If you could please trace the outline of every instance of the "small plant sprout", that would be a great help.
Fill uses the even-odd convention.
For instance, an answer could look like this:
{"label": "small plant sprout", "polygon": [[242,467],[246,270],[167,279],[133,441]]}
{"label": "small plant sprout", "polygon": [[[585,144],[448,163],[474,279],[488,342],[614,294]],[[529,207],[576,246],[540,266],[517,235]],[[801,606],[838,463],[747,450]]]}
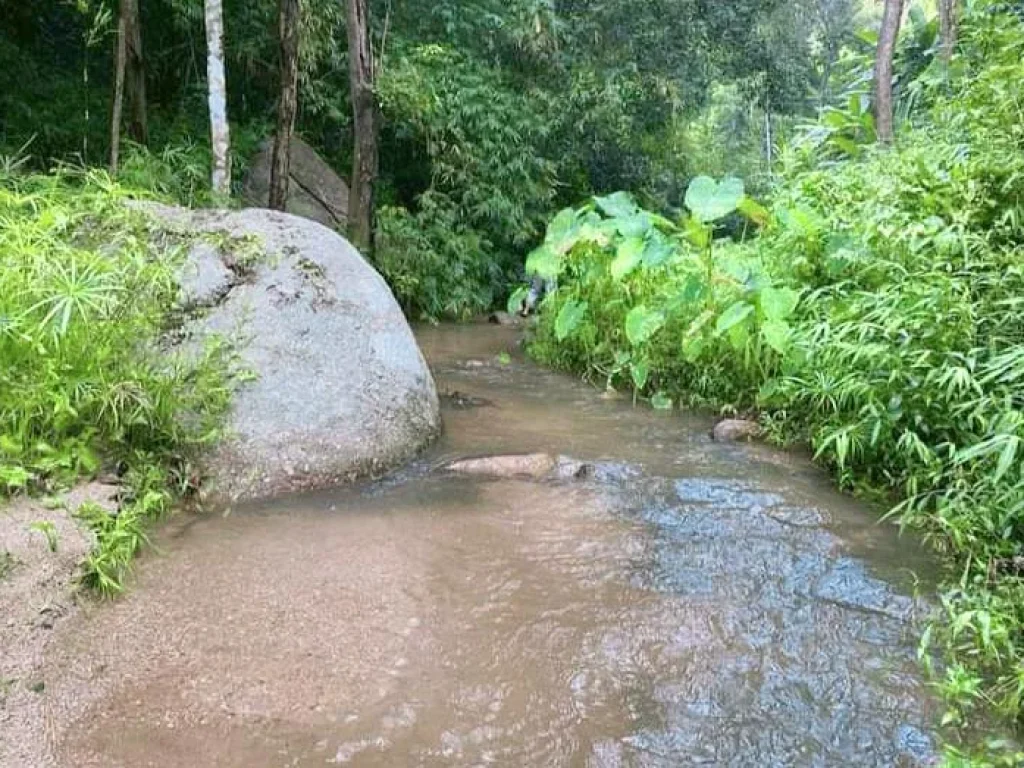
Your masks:
{"label": "small plant sprout", "polygon": [[59,541],[56,527],[52,521],[35,521],[29,525],[29,529],[34,532],[40,533],[45,539],[49,550],[53,553],[57,553]]}

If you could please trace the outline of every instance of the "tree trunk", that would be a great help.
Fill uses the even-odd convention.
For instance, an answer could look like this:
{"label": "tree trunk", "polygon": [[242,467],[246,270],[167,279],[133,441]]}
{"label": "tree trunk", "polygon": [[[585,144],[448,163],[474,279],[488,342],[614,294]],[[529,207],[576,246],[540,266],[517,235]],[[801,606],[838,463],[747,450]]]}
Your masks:
{"label": "tree trunk", "polygon": [[943,62],[948,65],[951,59],[957,43],[959,19],[959,9],[957,0],[939,0],[940,44],[940,54]]}
{"label": "tree trunk", "polygon": [[300,8],[298,0],[279,0],[280,82],[280,94],[278,108],[278,121],[271,168],[269,208],[285,211],[288,195],[290,164],[290,148],[297,109],[299,27]]}
{"label": "tree trunk", "polygon": [[110,152],[110,174],[116,176],[119,166],[119,160],[124,87],[126,56],[125,21],[122,15],[118,22],[115,44],[115,57],[114,86],[111,121]]}
{"label": "tree trunk", "polygon": [[350,235],[357,247],[372,251],[373,231],[374,185],[378,173],[377,108],[374,90],[374,70],[368,12],[368,0],[347,0],[347,29],[350,84],[354,123],[354,156],[352,176],[350,181],[349,222]]}
{"label": "tree trunk", "polygon": [[823,65],[819,108],[822,110],[830,104],[832,99],[832,92],[831,83],[832,73],[836,62],[839,56],[839,42],[835,39],[830,37],[826,43],[825,58]]}
{"label": "tree trunk", "polygon": [[142,46],[142,29],[139,11],[139,0],[121,0],[120,17],[124,24],[125,50],[126,60],[125,83],[128,100],[128,136],[137,143],[146,144],[148,140],[148,131],[145,74],[145,65]]}
{"label": "tree trunk", "polygon": [[230,194],[231,181],[230,170],[230,142],[226,100],[226,83],[223,56],[223,17],[221,0],[205,0],[205,22],[208,54],[207,59],[208,98],[211,128],[211,141],[213,161],[212,176],[212,188],[215,193],[226,196]]}
{"label": "tree trunk", "polygon": [[893,121],[893,66],[895,49],[902,19],[903,7],[903,0],[886,0],[876,55],[875,78],[875,115],[877,136],[881,143],[890,144],[894,138]]}

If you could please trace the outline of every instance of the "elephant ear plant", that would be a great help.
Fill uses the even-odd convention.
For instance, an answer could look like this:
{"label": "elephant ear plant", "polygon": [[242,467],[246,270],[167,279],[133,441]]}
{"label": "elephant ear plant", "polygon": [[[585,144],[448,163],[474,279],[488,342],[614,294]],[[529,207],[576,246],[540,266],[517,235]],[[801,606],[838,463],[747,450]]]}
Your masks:
{"label": "elephant ear plant", "polygon": [[698,369],[729,356],[744,381],[759,381],[780,368],[792,348],[792,331],[788,321],[798,307],[799,292],[773,283],[759,259],[733,239],[717,237],[728,227],[733,230],[766,225],[768,212],[746,194],[742,180],[731,177],[718,181],[703,175],[692,180],[684,198],[686,210],[676,221],[642,208],[631,195],[621,192],[594,198],[580,208],[563,210],[550,223],[543,243],[527,259],[527,272],[560,285],[547,299],[535,353],[551,362],[575,368],[581,362],[610,386],[621,384],[631,388],[635,397],[649,396],[653,406],[668,409],[681,391],[679,368],[690,368],[693,379]]}

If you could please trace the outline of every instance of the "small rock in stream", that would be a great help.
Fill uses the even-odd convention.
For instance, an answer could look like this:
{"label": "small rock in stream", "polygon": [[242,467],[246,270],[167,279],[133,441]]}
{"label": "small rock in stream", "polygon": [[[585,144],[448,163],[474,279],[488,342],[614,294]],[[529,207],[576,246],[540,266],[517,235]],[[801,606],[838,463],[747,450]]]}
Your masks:
{"label": "small rock in stream", "polygon": [[495,407],[494,402],[485,398],[478,397],[456,390],[445,390],[440,395],[441,399],[448,405],[453,408],[462,410],[475,408],[488,407]]}
{"label": "small rock in stream", "polygon": [[504,311],[495,311],[488,316],[489,323],[506,327],[518,327],[524,324],[523,318],[510,314]]}
{"label": "small rock in stream", "polygon": [[501,478],[518,478],[541,479],[552,477],[562,479],[581,479],[593,474],[593,465],[572,458],[544,453],[523,454],[492,456],[454,461],[444,466],[447,471],[463,474]]}
{"label": "small rock in stream", "polygon": [[715,425],[713,432],[713,439],[718,442],[735,442],[746,441],[760,437],[762,429],[756,421],[742,419],[726,419]]}

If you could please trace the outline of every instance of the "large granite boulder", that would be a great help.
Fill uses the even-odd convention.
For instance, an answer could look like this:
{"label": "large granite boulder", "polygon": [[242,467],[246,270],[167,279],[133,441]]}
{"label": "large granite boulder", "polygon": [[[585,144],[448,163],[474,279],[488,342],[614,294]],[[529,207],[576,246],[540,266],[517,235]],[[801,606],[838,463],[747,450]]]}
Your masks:
{"label": "large granite boulder", "polygon": [[243,364],[257,375],[236,393],[228,425],[228,435],[206,461],[206,494],[219,502],[268,497],[284,492],[329,486],[362,476],[378,474],[410,458],[437,435],[441,426],[436,386],[407,322],[384,280],[344,238],[326,227],[303,218],[263,209],[194,211],[146,203],[145,208],[165,228],[196,236],[181,277],[181,301],[188,317],[185,336],[192,344],[213,333],[236,340]]}
{"label": "large granite boulder", "polygon": [[[293,137],[290,148],[289,190],[286,208],[289,213],[311,219],[334,229],[342,229],[346,226],[349,198],[349,189],[346,183],[308,144],[298,137]],[[270,179],[274,139],[264,140],[253,159],[243,181],[242,197],[247,204],[258,207],[267,207],[269,200]]]}

